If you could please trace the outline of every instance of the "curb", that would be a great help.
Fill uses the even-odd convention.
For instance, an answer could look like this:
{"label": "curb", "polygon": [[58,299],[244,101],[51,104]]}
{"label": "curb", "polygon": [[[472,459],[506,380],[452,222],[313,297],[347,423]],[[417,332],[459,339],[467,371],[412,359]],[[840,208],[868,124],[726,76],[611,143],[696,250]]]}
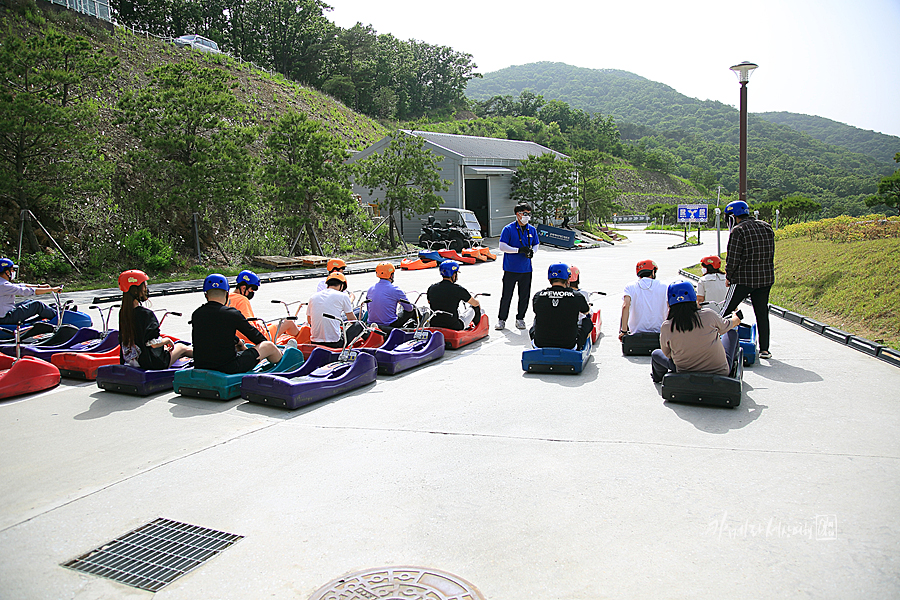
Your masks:
{"label": "curb", "polygon": [[[895,367],[900,367],[900,351],[896,350],[874,341],[854,335],[832,327],[800,314],[788,310],[776,305],[768,304],[769,313],[796,324],[806,329],[814,332],[832,341],[842,344],[873,357],[877,358]],[[699,277],[682,269],[678,273],[694,282],[699,281]],[[748,297],[742,303],[753,306]]]}

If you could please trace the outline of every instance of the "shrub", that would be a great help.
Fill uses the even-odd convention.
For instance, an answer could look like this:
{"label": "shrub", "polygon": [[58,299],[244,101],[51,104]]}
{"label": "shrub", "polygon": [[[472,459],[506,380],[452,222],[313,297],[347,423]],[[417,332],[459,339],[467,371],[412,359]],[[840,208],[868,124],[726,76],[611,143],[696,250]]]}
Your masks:
{"label": "shrub", "polygon": [[24,255],[21,260],[19,266],[21,272],[29,278],[34,278],[41,279],[51,275],[60,276],[64,276],[70,274],[72,270],[71,266],[60,254],[54,253],[39,253],[30,255]]}
{"label": "shrub", "polygon": [[858,217],[844,215],[839,217],[789,225],[776,232],[776,240],[804,237],[814,240],[827,240],[837,242],[849,242],[900,237],[900,217],[890,217],[886,218],[882,215],[870,215]]}
{"label": "shrub", "polygon": [[168,268],[172,263],[175,256],[174,249],[167,243],[152,234],[146,229],[140,229],[126,236],[123,244],[127,252],[134,258],[141,262],[141,266],[145,267],[151,270],[160,270]]}

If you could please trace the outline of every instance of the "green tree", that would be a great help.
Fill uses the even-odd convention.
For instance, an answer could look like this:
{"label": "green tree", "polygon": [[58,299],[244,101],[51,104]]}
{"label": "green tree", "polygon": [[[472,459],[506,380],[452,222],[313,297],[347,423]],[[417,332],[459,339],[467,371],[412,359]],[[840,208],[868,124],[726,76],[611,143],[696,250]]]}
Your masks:
{"label": "green tree", "polygon": [[[95,129],[99,106],[92,99],[94,90],[117,65],[116,59],[105,57],[82,38],[73,38],[50,30],[45,33],[32,35],[26,41],[7,33],[0,40],[0,173],[0,197],[18,210],[30,210],[43,221],[52,214],[50,210],[55,202],[58,214],[64,200],[68,201],[100,191],[108,185],[109,166],[99,153],[99,137]],[[40,249],[29,219],[25,224],[28,246],[33,253]]]}
{"label": "green tree", "polygon": [[536,217],[546,224],[549,219],[564,217],[569,211],[572,204],[578,199],[574,165],[565,158],[558,158],[556,154],[550,152],[540,155],[530,156],[521,162],[513,176],[511,198],[519,202],[527,202],[531,204]]}
{"label": "green tree", "polygon": [[345,162],[349,155],[338,140],[322,130],[319,123],[308,119],[301,113],[290,111],[278,118],[266,140],[266,147],[263,154],[263,182],[268,185],[274,199],[283,224],[296,231],[305,230],[313,253],[322,254],[317,234],[318,225],[326,218],[337,216],[353,209],[355,205],[350,187],[348,169]]}
{"label": "green tree", "polygon": [[[895,209],[900,213],[900,168],[892,174],[881,179],[878,186],[878,194],[868,197],[865,202],[867,206],[874,206],[882,204]],[[900,151],[894,157],[895,162],[900,163]]]}
{"label": "green tree", "polygon": [[821,205],[814,201],[799,195],[794,195],[786,198],[781,202],[779,208],[780,212],[780,216],[790,222],[800,218],[803,215],[821,210]]}
{"label": "green tree", "polygon": [[424,146],[425,139],[397,129],[392,135],[390,143],[381,150],[355,163],[355,183],[368,189],[371,196],[375,190],[382,189],[385,195],[382,206],[387,210],[389,218],[389,238],[391,246],[395,245],[394,231],[396,226],[394,213],[398,211],[410,217],[416,214],[422,214],[440,206],[443,201],[438,192],[449,190],[450,182],[440,178],[438,164],[440,158]]}
{"label": "green tree", "polygon": [[[185,217],[203,207],[239,204],[252,195],[250,176],[253,163],[247,147],[256,138],[252,129],[232,124],[242,112],[230,88],[231,77],[222,70],[204,67],[188,61],[161,66],[146,73],[150,79],[148,86],[138,93],[127,92],[117,105],[119,119],[140,142],[141,147],[128,153],[125,159],[127,172],[122,173],[122,193],[129,196],[145,214],[155,214],[160,221],[174,217]],[[175,221],[175,227],[182,235],[190,229],[187,219]]]}
{"label": "green tree", "polygon": [[594,219],[600,220],[607,219],[612,215],[615,208],[614,202],[620,191],[609,167],[603,164],[604,156],[598,150],[575,150],[572,159],[575,171],[578,177],[578,219],[587,223]]}

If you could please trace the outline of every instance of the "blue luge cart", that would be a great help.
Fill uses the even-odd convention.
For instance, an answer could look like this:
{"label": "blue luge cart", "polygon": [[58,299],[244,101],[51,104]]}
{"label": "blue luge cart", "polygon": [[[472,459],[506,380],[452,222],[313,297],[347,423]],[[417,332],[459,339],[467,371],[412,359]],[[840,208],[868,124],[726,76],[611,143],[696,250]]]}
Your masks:
{"label": "blue luge cart", "polygon": [[173,383],[175,392],[181,395],[220,400],[230,400],[241,396],[241,384],[244,377],[252,374],[291,371],[303,364],[304,360],[303,354],[298,349],[287,347],[284,351],[282,358],[278,363],[274,365],[267,363],[258,366],[250,372],[234,374],[227,374],[217,371],[202,369],[186,369],[176,374]]}
{"label": "blue luge cart", "polygon": [[534,373],[565,373],[574,374],[581,373],[589,360],[592,347],[590,336],[589,335],[585,345],[581,350],[556,348],[537,348],[523,351],[522,358],[522,365],[523,371]]}

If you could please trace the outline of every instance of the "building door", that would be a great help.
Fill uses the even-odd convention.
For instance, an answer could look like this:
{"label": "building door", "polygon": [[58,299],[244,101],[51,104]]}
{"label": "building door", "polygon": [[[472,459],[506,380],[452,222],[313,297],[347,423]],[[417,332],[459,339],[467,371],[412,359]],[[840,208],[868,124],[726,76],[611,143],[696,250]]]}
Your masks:
{"label": "building door", "polygon": [[483,238],[488,236],[489,217],[488,202],[488,181],[486,177],[485,179],[465,179],[465,208],[472,211],[478,220],[481,228]]}

